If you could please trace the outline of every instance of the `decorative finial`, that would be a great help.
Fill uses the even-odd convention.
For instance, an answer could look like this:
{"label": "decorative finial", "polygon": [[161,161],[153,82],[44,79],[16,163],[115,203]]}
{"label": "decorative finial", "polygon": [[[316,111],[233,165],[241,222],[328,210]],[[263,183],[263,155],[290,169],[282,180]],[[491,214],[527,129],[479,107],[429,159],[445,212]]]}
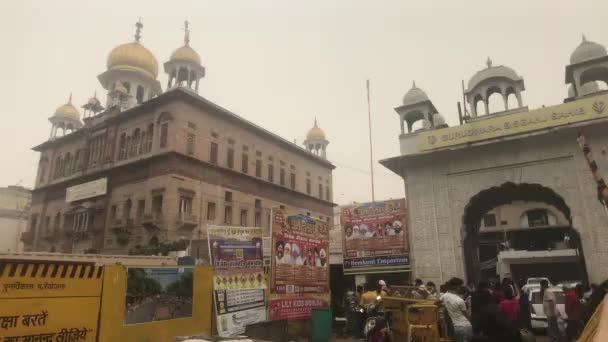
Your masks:
{"label": "decorative finial", "polygon": [[584,34],[582,34],[582,42],[587,42],[586,38]]}
{"label": "decorative finial", "polygon": [[92,97],[96,98],[96,89],[94,92],[94,96]]}
{"label": "decorative finial", "polygon": [[490,58],[489,56],[486,62],[488,68],[491,68],[492,66],[492,60]]}
{"label": "decorative finial", "polygon": [[417,88],[416,86],[415,79],[413,82],[412,89]]}
{"label": "decorative finial", "polygon": [[317,119],[315,115],[314,123],[314,127],[317,127],[318,129],[317,123]]}
{"label": "decorative finial", "polygon": [[184,28],[183,30],[185,31],[184,42],[185,45],[189,45],[190,38],[189,37],[189,31],[190,33],[189,26],[189,22],[186,20],[184,23]]}
{"label": "decorative finial", "polygon": [[72,92],[70,92],[68,103],[71,104],[72,102]]}
{"label": "decorative finial", "polygon": [[143,28],[143,24],[141,22],[141,16],[136,24],[135,23],[136,28],[135,41],[138,42],[140,41],[141,37],[141,29]]}

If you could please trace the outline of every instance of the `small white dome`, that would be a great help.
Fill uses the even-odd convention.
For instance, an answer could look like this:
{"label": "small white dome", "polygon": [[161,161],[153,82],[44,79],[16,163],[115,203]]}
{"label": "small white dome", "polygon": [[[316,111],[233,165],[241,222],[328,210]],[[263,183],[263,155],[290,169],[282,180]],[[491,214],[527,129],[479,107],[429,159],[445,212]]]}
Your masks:
{"label": "small white dome", "polygon": [[[599,86],[596,81],[592,81],[586,83],[581,86],[581,89],[579,89],[579,96],[582,96],[591,94],[595,93],[599,91]],[[575,96],[574,92],[574,88],[571,84],[568,90],[568,97],[571,98]]]}
{"label": "small white dome", "polygon": [[583,39],[579,46],[572,52],[570,59],[570,64],[575,64],[590,60],[591,60],[606,56],[607,54],[606,48],[602,45],[588,40],[583,36]]}
{"label": "small white dome", "polygon": [[430,100],[429,99],[426,93],[421,89],[416,86],[416,85],[414,81],[412,88],[404,95],[403,100],[403,104],[404,106],[409,105],[420,103],[426,101]]}
{"label": "small white dome", "polygon": [[492,62],[489,58],[487,63],[488,67],[479,71],[469,80],[468,84],[468,88],[467,92],[471,91],[478,85],[484,81],[488,79],[495,78],[506,78],[512,81],[518,81],[522,79],[512,68],[503,65],[499,66],[492,66]]}
{"label": "small white dome", "polygon": [[446,124],[444,117],[439,113],[435,113],[434,115],[433,113],[433,121],[434,125],[436,128],[440,126],[445,126]]}

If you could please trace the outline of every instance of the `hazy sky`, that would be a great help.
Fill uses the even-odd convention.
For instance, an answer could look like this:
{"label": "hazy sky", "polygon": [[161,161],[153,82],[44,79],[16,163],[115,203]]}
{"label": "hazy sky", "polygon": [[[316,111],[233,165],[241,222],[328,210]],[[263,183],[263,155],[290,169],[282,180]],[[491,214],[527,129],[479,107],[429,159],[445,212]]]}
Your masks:
{"label": "hazy sky", "polygon": [[461,100],[461,79],[466,80],[484,66],[489,55],[496,65],[508,65],[524,77],[527,90],[523,94],[524,103],[532,108],[559,103],[565,98],[564,69],[584,32],[589,40],[608,45],[608,0],[588,1],[488,1],[250,1],[22,1],[0,2],[0,63],[3,67],[0,83],[3,122],[0,133],[0,148],[4,169],[0,175],[0,185],[33,185],[38,157],[30,148],[46,140],[50,131],[49,116],[73,93],[75,104],[82,105],[95,91],[103,98],[105,94],[96,77],[105,70],[106,57],[114,46],[133,40],[134,24],[140,16],[144,25],[142,43],[154,53],[161,67],[159,79],[164,88],[167,79],[161,65],[183,41],[183,21],[191,21],[191,45],[200,53],[208,74],[201,82],[200,95],[292,141],[302,142],[315,117],[331,142],[328,148],[329,159],[337,165],[334,175],[334,200],[338,203],[370,201],[367,119],[365,96],[365,78],[371,78],[373,127],[377,199],[403,197],[403,181],[375,161],[398,155],[399,120],[394,110],[414,80],[430,97],[450,125],[457,124],[456,102]]}

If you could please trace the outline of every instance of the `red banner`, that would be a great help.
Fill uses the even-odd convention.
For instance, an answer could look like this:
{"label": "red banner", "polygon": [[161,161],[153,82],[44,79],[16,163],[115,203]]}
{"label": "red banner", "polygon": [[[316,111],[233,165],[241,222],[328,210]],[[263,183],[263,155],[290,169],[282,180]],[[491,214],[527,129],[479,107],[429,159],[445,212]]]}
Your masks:
{"label": "red banner", "polygon": [[407,238],[406,213],[405,201],[402,199],[360,204],[341,208],[341,220],[343,236],[343,253],[344,265],[343,270],[345,274],[372,273],[380,273],[390,271],[405,270],[409,269],[409,246]]}
{"label": "red banner", "polygon": [[325,301],[320,299],[305,297],[295,297],[293,298],[286,298],[270,301],[269,310],[269,316],[270,320],[277,320],[286,319],[290,320],[305,319],[310,317],[314,308],[324,308],[328,307],[328,303]]}
{"label": "red banner", "polygon": [[308,216],[295,213],[291,214],[279,209],[272,209],[272,261],[271,298],[269,302],[269,320],[287,319],[292,320],[311,318],[313,308],[327,308],[329,304],[329,227],[327,222],[315,219]]}
{"label": "red banner", "polygon": [[328,282],[329,278],[329,231],[327,223],[304,215],[287,215],[283,210],[273,210],[272,235],[273,239],[272,276],[272,294],[294,294],[315,293],[319,294],[329,292]]}

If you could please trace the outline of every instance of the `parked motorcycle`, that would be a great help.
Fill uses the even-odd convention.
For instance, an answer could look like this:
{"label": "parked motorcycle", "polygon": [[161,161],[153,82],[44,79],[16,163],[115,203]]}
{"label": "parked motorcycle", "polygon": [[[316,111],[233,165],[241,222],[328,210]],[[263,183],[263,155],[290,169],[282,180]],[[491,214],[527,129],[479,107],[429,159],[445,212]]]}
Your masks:
{"label": "parked motorcycle", "polygon": [[388,342],[392,341],[390,334],[390,328],[389,323],[385,315],[382,304],[382,296],[377,296],[375,303],[369,305],[366,309],[366,320],[364,326],[364,334],[366,342]]}

